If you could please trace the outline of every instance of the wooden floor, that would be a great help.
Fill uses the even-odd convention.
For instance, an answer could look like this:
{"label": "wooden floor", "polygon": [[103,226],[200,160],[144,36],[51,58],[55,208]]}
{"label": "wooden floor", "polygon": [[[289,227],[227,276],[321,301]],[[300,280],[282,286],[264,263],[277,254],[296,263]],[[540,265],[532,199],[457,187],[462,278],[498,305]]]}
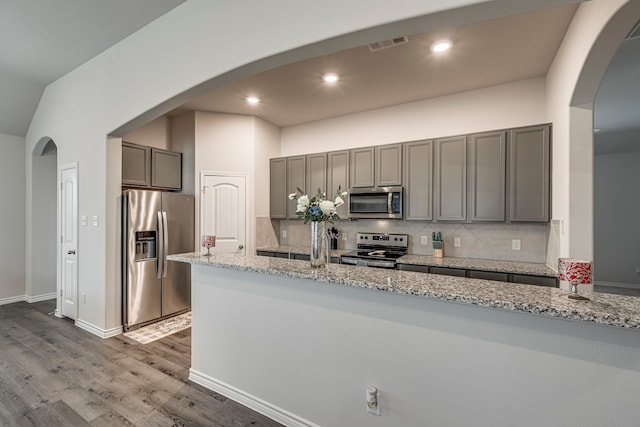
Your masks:
{"label": "wooden floor", "polygon": [[103,340],[73,325],[71,321],[54,317],[55,300],[32,304],[20,303],[0,306],[0,426],[246,426],[278,426],[281,425],[229,399],[187,381],[190,359],[190,329],[144,346],[123,336]]}

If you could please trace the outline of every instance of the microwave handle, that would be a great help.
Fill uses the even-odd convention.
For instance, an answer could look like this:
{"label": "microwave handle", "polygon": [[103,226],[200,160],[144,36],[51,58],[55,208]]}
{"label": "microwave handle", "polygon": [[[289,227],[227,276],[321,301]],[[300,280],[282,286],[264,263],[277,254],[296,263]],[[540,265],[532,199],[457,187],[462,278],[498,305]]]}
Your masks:
{"label": "microwave handle", "polygon": [[389,214],[393,213],[392,210],[392,206],[393,192],[389,190],[388,195],[387,207],[387,211]]}

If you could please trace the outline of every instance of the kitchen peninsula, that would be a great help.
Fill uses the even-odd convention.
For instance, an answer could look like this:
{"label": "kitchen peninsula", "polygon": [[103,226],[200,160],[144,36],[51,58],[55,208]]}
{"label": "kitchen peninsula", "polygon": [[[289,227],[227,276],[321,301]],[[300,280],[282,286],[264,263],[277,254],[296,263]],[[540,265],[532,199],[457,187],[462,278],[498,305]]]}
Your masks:
{"label": "kitchen peninsula", "polygon": [[[592,292],[590,303],[565,300],[561,289],[393,270],[383,270],[334,264],[321,269],[311,269],[306,261],[220,254],[206,257],[193,253],[172,256],[168,259],[192,264],[192,355],[191,380],[223,394],[288,425],[392,425],[396,426],[431,425],[624,425],[640,418],[640,409],[633,403],[640,390],[640,367],[637,356],[640,349],[640,299]],[[381,418],[366,413],[365,389],[374,385],[380,392]]]}

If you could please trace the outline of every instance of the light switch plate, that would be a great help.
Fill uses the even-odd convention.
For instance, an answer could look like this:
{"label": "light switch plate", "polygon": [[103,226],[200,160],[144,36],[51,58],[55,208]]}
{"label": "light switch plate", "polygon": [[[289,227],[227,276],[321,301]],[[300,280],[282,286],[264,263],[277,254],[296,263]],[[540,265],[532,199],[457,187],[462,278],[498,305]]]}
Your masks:
{"label": "light switch plate", "polygon": [[512,239],[512,250],[517,250],[517,251],[521,250],[521,240],[519,239]]}
{"label": "light switch plate", "polygon": [[92,224],[94,227],[98,227],[99,225],[99,216],[95,215],[93,216],[92,217]]}
{"label": "light switch plate", "polygon": [[421,236],[421,245],[428,245],[428,236]]}
{"label": "light switch plate", "polygon": [[287,237],[287,230],[282,230],[281,235],[282,233],[282,238],[286,239]]}

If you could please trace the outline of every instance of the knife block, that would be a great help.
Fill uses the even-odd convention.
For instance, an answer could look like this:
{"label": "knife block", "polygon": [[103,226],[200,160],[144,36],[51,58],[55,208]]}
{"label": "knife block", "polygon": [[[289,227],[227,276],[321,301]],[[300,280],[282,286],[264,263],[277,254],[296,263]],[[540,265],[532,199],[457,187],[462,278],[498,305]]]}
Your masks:
{"label": "knife block", "polygon": [[440,242],[440,248],[436,249],[435,247],[433,250],[433,257],[436,258],[442,258],[444,255],[444,242]]}

